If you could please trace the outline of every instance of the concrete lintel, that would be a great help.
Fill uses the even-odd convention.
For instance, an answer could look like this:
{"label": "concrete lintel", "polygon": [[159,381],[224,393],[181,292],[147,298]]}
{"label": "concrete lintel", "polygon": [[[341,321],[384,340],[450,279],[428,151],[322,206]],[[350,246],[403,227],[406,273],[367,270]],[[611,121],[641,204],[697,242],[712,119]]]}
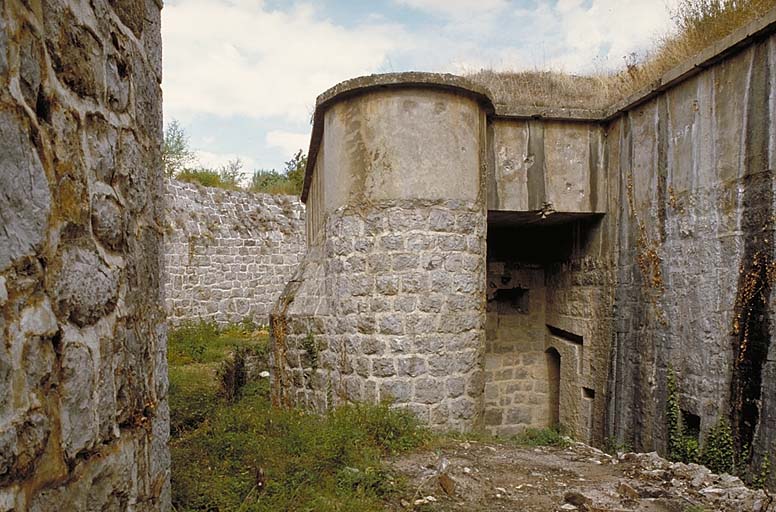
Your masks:
{"label": "concrete lintel", "polygon": [[528,120],[533,119],[551,121],[592,122],[600,122],[604,117],[605,111],[598,109],[570,108],[562,107],[516,106],[518,105],[496,104],[495,115],[495,119],[505,119]]}

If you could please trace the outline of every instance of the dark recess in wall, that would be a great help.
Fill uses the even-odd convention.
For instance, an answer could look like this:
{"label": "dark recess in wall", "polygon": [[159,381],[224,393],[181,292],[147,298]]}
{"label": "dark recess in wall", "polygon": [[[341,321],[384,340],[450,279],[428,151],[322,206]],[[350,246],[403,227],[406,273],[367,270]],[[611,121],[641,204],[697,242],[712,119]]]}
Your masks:
{"label": "dark recess in wall", "polygon": [[734,364],[731,382],[731,419],[735,448],[740,463],[752,462],[752,450],[756,431],[760,418],[761,397],[763,389],[762,375],[771,339],[770,308],[771,283],[774,271],[773,252],[773,172],[767,169],[770,135],[769,117],[770,69],[766,45],[761,43],[755,47],[750,74],[745,133],[745,153],[741,228],[744,233],[744,250],[740,271],[736,302],[733,344]]}

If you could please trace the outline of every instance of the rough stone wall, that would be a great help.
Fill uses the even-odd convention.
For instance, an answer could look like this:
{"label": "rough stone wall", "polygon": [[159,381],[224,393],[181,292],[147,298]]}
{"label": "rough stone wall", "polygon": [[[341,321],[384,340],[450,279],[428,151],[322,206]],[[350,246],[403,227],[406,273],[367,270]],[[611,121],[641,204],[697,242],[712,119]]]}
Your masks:
{"label": "rough stone wall", "polygon": [[[559,424],[578,439],[603,444],[606,387],[613,295],[613,253],[604,236],[608,224],[599,217],[578,220],[565,220],[553,226],[538,227],[491,225],[489,232],[488,265],[488,318],[486,334],[484,423],[490,432],[502,434],[513,434],[527,427],[545,427]],[[560,359],[557,374],[553,377],[552,354]]]}
{"label": "rough stone wall", "polygon": [[169,509],[169,472],[166,343],[160,286],[162,205],[161,156],[161,74],[160,1],[0,0],[0,511],[105,510],[159,511]]}
{"label": "rough stone wall", "polygon": [[556,349],[562,355],[562,378],[568,387],[561,390],[560,402],[562,407],[560,422],[581,440],[603,447],[605,440],[606,399],[608,391],[607,380],[610,367],[610,356],[614,310],[615,241],[610,235],[614,225],[610,216],[576,222],[568,227],[566,238],[569,242],[569,255],[560,261],[549,262],[545,270],[547,293],[545,345]]}
{"label": "rough stone wall", "polygon": [[312,248],[295,278],[285,292],[273,317],[275,400],[280,403],[303,405],[320,411],[343,401],[376,401],[388,399],[413,411],[426,423],[443,428],[470,429],[481,414],[484,274],[485,222],[481,206],[454,201],[428,204],[394,202],[377,206],[373,212],[337,212],[327,218],[323,245]]}
{"label": "rough stone wall", "polygon": [[222,190],[170,180],[166,183],[166,197],[164,254],[166,266],[164,279],[165,301],[169,322],[174,325],[186,321],[206,320],[222,324],[250,319],[256,323],[266,325],[272,308],[295,270],[304,251],[304,207],[295,197]]}
{"label": "rough stone wall", "polygon": [[609,127],[609,161],[620,176],[620,208],[611,213],[619,217],[619,237],[616,338],[613,355],[611,433],[641,449],[666,448],[665,413],[666,379],[669,369],[676,373],[682,410],[700,418],[702,436],[723,417],[731,420],[739,451],[744,445],[755,446],[753,465],[757,469],[765,453],[776,453],[776,424],[773,420],[774,373],[771,296],[773,273],[773,201],[774,137],[776,65],[776,36],[756,43],[628,113]]}
{"label": "rough stone wall", "polygon": [[485,355],[484,366],[485,371],[484,424],[488,431],[497,435],[510,435],[518,433],[527,427],[545,427],[550,423],[550,409],[547,368],[544,352],[546,295],[544,271],[540,265],[488,260],[488,294]]}

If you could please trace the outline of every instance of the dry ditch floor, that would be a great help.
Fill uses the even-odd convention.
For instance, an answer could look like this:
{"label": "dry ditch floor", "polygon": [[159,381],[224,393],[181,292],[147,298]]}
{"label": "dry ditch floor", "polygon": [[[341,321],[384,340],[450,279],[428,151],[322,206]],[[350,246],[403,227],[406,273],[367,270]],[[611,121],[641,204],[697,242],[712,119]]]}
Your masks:
{"label": "dry ditch floor", "polygon": [[738,477],[713,475],[707,468],[693,464],[672,463],[654,454],[620,454],[614,457],[578,442],[567,448],[525,448],[463,440],[436,450],[413,453],[389,460],[390,466],[408,479],[411,492],[391,502],[389,510],[446,511],[522,511],[526,512],[578,510],[583,511],[706,512],[727,511],[776,512],[776,505],[765,492],[747,489]]}

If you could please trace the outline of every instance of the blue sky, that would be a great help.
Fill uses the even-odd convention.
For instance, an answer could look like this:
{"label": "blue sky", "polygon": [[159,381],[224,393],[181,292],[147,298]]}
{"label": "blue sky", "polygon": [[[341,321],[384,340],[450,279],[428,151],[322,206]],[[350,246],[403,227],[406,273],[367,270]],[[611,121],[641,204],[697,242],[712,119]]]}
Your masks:
{"label": "blue sky", "polygon": [[502,70],[551,69],[580,73],[618,68],[627,54],[646,51],[653,40],[670,29],[670,9],[677,0],[565,0],[543,1],[517,0],[327,0],[310,1],[256,0],[166,0],[162,15],[164,54],[164,122],[177,119],[189,134],[191,143],[203,165],[217,166],[239,157],[248,171],[259,168],[280,170],[296,149],[307,149],[311,117],[316,95],[341,81],[365,74],[413,70],[461,73],[487,68]]}

